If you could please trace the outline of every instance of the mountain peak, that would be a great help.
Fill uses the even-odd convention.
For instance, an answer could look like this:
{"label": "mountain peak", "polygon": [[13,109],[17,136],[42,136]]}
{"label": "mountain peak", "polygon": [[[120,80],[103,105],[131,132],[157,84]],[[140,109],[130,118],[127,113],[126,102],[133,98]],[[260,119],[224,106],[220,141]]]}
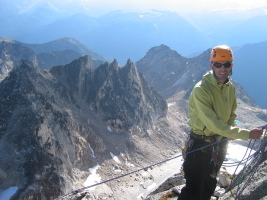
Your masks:
{"label": "mountain peak", "polygon": [[175,56],[180,57],[182,56],[178,53],[177,52],[177,51],[170,49],[170,47],[166,45],[162,44],[160,46],[156,46],[151,48],[147,53],[146,56],[149,56],[147,57],[154,55],[170,56]]}
{"label": "mountain peak", "polygon": [[[133,126],[139,126],[146,130],[147,126],[152,119],[163,117],[166,113],[167,108],[166,103],[160,95],[147,85],[147,83],[139,74],[134,63],[130,59],[124,67],[120,68],[116,59],[111,63],[105,63],[97,68],[88,67],[88,60],[92,65],[92,60],[89,56],[84,56],[67,65],[54,67],[49,71],[66,87],[70,88],[73,92],[68,92],[69,97],[67,98],[75,103],[77,98],[81,99],[86,102],[98,112],[102,113],[106,117],[102,120],[116,131],[128,131]],[[137,121],[132,119],[141,119]],[[135,104],[139,102],[138,106]],[[150,97],[147,96],[148,93]],[[144,117],[146,115],[149,117]]]}
{"label": "mountain peak", "polygon": [[128,58],[126,65],[124,67],[126,70],[128,68],[131,72],[132,70],[132,74],[134,74],[138,75],[138,71],[135,64],[129,59]]}
{"label": "mountain peak", "polygon": [[13,39],[0,37],[0,42],[4,42],[2,41],[6,42],[10,42],[14,43],[16,41]]}
{"label": "mountain peak", "polygon": [[78,44],[83,44],[81,43],[77,40],[73,38],[69,37],[62,37],[56,40],[53,41],[66,41],[73,44],[77,45]]}

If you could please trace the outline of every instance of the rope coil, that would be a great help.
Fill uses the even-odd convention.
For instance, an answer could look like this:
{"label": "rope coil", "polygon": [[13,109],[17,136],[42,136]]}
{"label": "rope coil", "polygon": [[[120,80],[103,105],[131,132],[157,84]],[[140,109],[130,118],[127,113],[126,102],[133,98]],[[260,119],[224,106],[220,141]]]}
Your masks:
{"label": "rope coil", "polygon": [[[241,176],[241,179],[242,180],[235,184],[239,185],[238,186],[236,191],[236,195],[233,194],[232,189],[233,182],[232,181],[230,186],[229,186],[232,198],[233,196],[235,200],[238,200],[245,189],[250,183],[250,182],[258,169],[258,168],[262,161],[263,155],[266,151],[267,143],[267,125],[261,127],[259,128],[263,128],[265,130],[263,135],[263,139],[261,141],[260,146],[255,153],[250,156],[251,160],[253,158],[251,165],[252,165],[251,169],[250,174],[246,181],[243,185],[241,189],[240,186],[243,184],[241,184],[245,179],[248,173],[243,173],[243,176]],[[248,160],[247,160],[244,167],[247,165]],[[253,144],[253,146],[255,145],[256,141],[256,139]],[[250,142],[247,148],[249,148],[251,141]]]}

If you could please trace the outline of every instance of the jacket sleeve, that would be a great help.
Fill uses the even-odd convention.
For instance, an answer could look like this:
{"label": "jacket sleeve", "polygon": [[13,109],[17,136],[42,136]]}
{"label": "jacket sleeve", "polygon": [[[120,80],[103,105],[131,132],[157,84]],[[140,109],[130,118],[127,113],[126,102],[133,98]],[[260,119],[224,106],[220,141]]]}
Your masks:
{"label": "jacket sleeve", "polygon": [[[195,87],[191,95],[192,95],[191,100],[194,105],[196,114],[198,119],[203,123],[208,130],[216,134],[221,135],[225,137],[236,139],[240,139],[247,140],[249,139],[249,130],[245,129],[244,129],[226,124],[221,120],[219,119],[213,109],[213,106],[212,99],[209,94],[206,90],[200,87]],[[236,116],[234,112],[233,112],[230,119],[234,121]],[[232,125],[235,122],[231,122]]]}

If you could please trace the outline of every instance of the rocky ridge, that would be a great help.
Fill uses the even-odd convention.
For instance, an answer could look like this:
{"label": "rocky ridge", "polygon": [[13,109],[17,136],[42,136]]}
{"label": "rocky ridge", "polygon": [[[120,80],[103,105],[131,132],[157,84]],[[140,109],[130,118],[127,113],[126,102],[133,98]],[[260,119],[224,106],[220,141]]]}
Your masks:
{"label": "rocky ridge", "polygon": [[203,52],[202,54],[194,58],[187,58],[182,56],[178,53],[165,45],[160,45],[150,49],[143,58],[136,62],[137,69],[142,73],[143,73],[148,83],[152,85],[165,99],[167,99],[176,94],[182,91],[186,91],[185,95],[188,96],[192,89],[194,84],[199,81],[203,74],[208,71],[209,62],[207,58],[209,54],[208,51]]}
{"label": "rocky ridge", "polygon": [[104,116],[104,120],[106,124],[116,131],[120,132],[127,131],[136,125],[143,127],[142,129],[145,133],[150,124],[156,119],[166,116],[167,108],[166,103],[158,93],[153,90],[145,81],[141,74],[138,73],[134,64],[129,60],[123,68],[119,68],[116,60],[110,64],[106,63],[94,69],[93,60],[86,56],[67,65],[55,67],[49,71],[69,89],[69,91],[64,91],[73,104],[76,104],[74,96],[78,96],[91,106],[91,108]]}
{"label": "rocky ridge", "polygon": [[[83,187],[83,184],[91,172],[87,169],[99,166],[98,173],[104,180],[145,166],[171,156],[177,153],[176,149],[182,146],[183,134],[178,138],[176,130],[170,126],[167,117],[167,105],[160,95],[151,88],[137,71],[135,66],[129,59],[125,67],[119,68],[116,61],[110,64],[106,63],[97,68],[93,64],[93,60],[88,56],[84,56],[67,65],[54,67],[49,71],[43,70],[28,61],[23,61],[21,65],[14,68],[0,84],[0,100],[1,104],[0,115],[0,167],[1,171],[0,182],[1,188],[5,189],[14,186],[18,186],[18,192],[10,199],[51,199]],[[104,193],[88,193],[92,199],[98,199],[108,191],[108,196],[118,197],[122,195],[121,188],[125,188],[130,179],[139,185],[139,181],[134,181],[136,177],[124,177],[118,182],[105,185]],[[121,160],[120,164],[113,160],[113,155]],[[139,172],[135,175],[142,177]],[[132,196],[125,193],[127,197]]]}
{"label": "rocky ridge", "polygon": [[35,64],[35,66],[38,62],[38,61],[37,57],[33,50],[30,49],[17,43],[13,40],[9,40],[3,39],[5,40],[0,41],[0,81],[4,79],[13,68],[14,66],[18,66],[20,63],[20,59],[28,60]]}
{"label": "rocky ridge", "polygon": [[30,61],[35,65],[41,68],[49,70],[52,66],[61,65],[67,64],[83,55],[91,55],[94,59],[95,65],[98,66],[103,63],[105,59],[96,53],[89,49],[79,42],[73,39],[69,38],[61,38],[57,40],[46,43],[40,44],[28,44],[17,41],[12,39],[4,38],[0,38],[0,81],[4,79],[13,68],[14,67],[20,65],[21,60],[26,60]]}

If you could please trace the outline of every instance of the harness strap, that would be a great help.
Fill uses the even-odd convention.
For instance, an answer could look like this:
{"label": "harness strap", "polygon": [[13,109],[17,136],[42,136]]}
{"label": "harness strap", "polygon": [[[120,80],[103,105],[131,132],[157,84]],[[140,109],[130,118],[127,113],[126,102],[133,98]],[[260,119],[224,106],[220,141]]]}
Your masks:
{"label": "harness strap", "polygon": [[[199,139],[204,140],[209,140],[211,144],[216,143],[217,141],[217,139],[216,139],[218,135],[217,134],[210,136],[203,135],[199,135],[195,133],[192,130],[190,135],[191,137],[191,138],[199,140]],[[218,156],[219,148],[219,144],[216,144],[212,146],[212,159],[216,162],[218,163],[219,162],[217,156]]]}
{"label": "harness strap", "polygon": [[[194,133],[191,129],[190,134],[190,136],[195,139],[210,140],[212,144],[213,143],[216,142],[216,137],[220,135],[218,135],[216,134],[211,136],[201,135]],[[215,138],[215,142],[214,140]]]}
{"label": "harness strap", "polygon": [[[211,149],[212,149],[212,157],[210,162],[214,165],[213,170],[211,174],[210,175],[211,177],[216,178],[217,176],[217,170],[216,170],[221,164],[221,163],[218,159],[219,148],[219,144],[214,144],[216,145],[213,145]],[[209,140],[211,144],[216,143],[217,141],[217,134],[210,136],[203,135],[199,135],[195,133],[191,130],[190,135],[191,138],[198,140]]]}

